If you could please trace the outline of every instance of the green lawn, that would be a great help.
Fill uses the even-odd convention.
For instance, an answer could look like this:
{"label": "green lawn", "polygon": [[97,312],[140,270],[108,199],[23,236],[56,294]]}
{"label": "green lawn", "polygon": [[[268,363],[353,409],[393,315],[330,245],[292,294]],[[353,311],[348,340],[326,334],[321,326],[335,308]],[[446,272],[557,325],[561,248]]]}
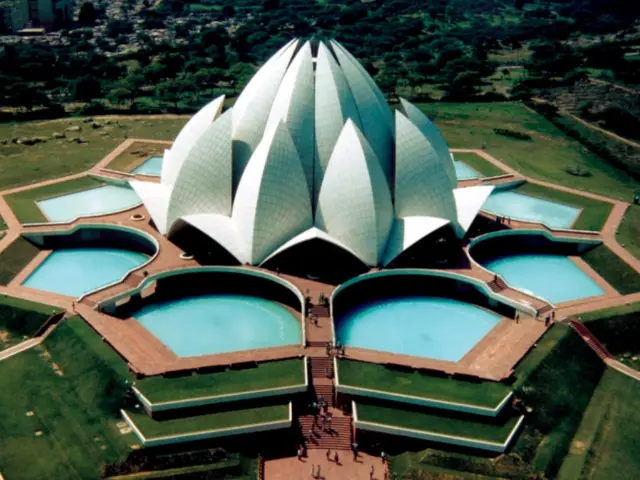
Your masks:
{"label": "green lawn", "polygon": [[550,353],[564,337],[570,333],[571,329],[566,324],[554,323],[536,343],[534,347],[527,354],[514,368],[514,375],[516,379],[515,387],[523,385],[531,374],[535,371]]}
{"label": "green lawn", "polygon": [[290,359],[288,360],[260,363],[256,367],[239,370],[231,369],[219,373],[201,374],[178,378],[150,377],[136,381],[136,387],[151,401],[155,403],[179,400],[190,398],[229,394],[270,388],[300,385],[304,383],[304,361],[299,359]]}
{"label": "green lawn", "polygon": [[[485,144],[487,152],[527,176],[594,193],[598,193],[613,198],[629,201],[635,189],[640,188],[640,183],[617,169],[598,157],[586,151],[579,142],[568,137],[550,122],[521,104],[514,103],[435,103],[418,105],[424,112],[435,118],[435,122],[452,148],[480,148]],[[527,133],[532,136],[532,140],[524,141],[496,134],[493,128],[506,128]],[[590,177],[579,177],[567,174],[564,168],[579,165],[592,172]]]}
{"label": "green lawn", "polygon": [[[127,138],[173,140],[188,119],[184,118],[170,118],[156,119],[119,117],[116,124],[106,125],[102,128],[94,130],[80,118],[68,118],[50,121],[0,125],[0,139],[9,139],[8,145],[0,145],[0,189],[32,183],[88,170]],[[66,139],[55,140],[51,138],[54,132],[63,133],[69,126],[79,126],[82,130],[78,132],[66,132],[67,137],[81,137],[88,142],[84,144],[71,143]],[[49,138],[48,142],[29,146],[10,143],[13,137],[26,137],[30,138],[36,136]],[[104,123],[103,119],[97,117],[97,122]]]}
{"label": "green lawn", "polygon": [[40,251],[37,247],[22,237],[18,237],[15,241],[10,244],[4,251],[0,252],[0,285],[7,285],[20,271],[24,269],[27,265]]}
{"label": "green lawn", "polygon": [[632,268],[604,245],[601,245],[593,249],[582,255],[582,258],[601,276],[614,288],[623,295],[640,291],[640,275]]}
{"label": "green lawn", "polygon": [[576,222],[572,228],[584,230],[589,230],[600,231],[604,225],[614,205],[588,198],[530,183],[525,183],[514,191],[531,196],[540,198],[560,203],[582,209]]}
{"label": "green lawn", "polygon": [[289,404],[272,405],[247,409],[233,410],[212,413],[189,417],[161,420],[154,419],[142,411],[127,410],[127,414],[147,439],[156,437],[198,432],[201,431],[222,429],[240,426],[287,420],[289,416]]}
{"label": "green lawn", "polygon": [[356,404],[359,421],[377,423],[447,435],[466,437],[481,440],[501,443],[505,441],[518,420],[518,416],[501,416],[496,419],[479,417],[465,417],[454,414],[447,414],[439,410],[408,410],[373,404],[359,399]]}
{"label": "green lawn", "polygon": [[491,163],[474,153],[454,153],[455,160],[461,161],[481,174],[486,177],[496,176],[504,174],[505,172]]}
{"label": "green lawn", "polygon": [[0,298],[0,351],[10,347],[32,336],[52,314],[61,312],[61,309],[51,306],[2,295]]}
{"label": "green lawn", "polygon": [[45,342],[44,346],[24,352],[3,362],[0,371],[0,461],[3,475],[12,479],[32,479],[39,478],[74,479],[98,478],[104,463],[123,460],[135,439],[132,435],[121,436],[114,424],[119,421],[117,410],[122,400],[124,379],[120,368],[113,368],[118,364],[125,365],[122,361],[114,362],[112,356],[116,355],[79,317],[63,322]]}
{"label": "green lawn", "polygon": [[48,221],[35,202],[62,195],[86,190],[104,185],[105,184],[88,176],[85,176],[80,178],[62,182],[9,195],[5,199],[20,222],[25,223],[46,222]]}
{"label": "green lawn", "polygon": [[632,254],[637,258],[640,258],[640,241],[635,239],[640,239],[640,205],[630,205],[626,212],[617,232],[617,241]]}
{"label": "green lawn", "polygon": [[341,384],[421,397],[438,400],[470,404],[490,408],[496,407],[510,391],[508,387],[500,383],[492,382],[472,382],[420,373],[416,371],[411,373],[389,369],[383,365],[347,360],[340,360],[338,366],[339,379]]}
{"label": "green lawn", "polygon": [[[565,135],[553,124],[521,104],[515,103],[441,103],[423,104],[419,107],[433,118],[452,148],[480,148],[484,145],[489,153],[525,175],[536,179],[543,180],[624,201],[628,201],[632,198],[634,191],[640,188],[640,182],[599,157],[591,153],[577,141]],[[638,225],[638,213],[625,217],[617,239],[640,259],[640,237],[637,233]],[[495,134],[494,128],[505,128],[525,132],[533,136],[531,141],[523,141]],[[578,165],[592,173],[588,178],[569,175],[564,169]]]}
{"label": "green lawn", "polygon": [[640,477],[640,458],[637,454],[640,448],[640,382],[612,369],[608,369],[603,376],[594,394],[572,443],[571,449],[563,464],[558,476],[559,480],[572,480],[578,478],[587,478],[597,480],[623,480]]}
{"label": "green lawn", "polygon": [[0,218],[0,230],[5,230],[7,229],[7,225],[1,215]]}

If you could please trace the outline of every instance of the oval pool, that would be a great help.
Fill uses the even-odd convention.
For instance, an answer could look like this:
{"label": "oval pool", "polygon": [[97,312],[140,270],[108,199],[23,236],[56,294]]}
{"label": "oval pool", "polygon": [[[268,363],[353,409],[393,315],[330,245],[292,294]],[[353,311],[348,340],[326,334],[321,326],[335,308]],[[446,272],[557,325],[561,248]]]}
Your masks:
{"label": "oval pool", "polygon": [[277,303],[262,298],[242,295],[206,295],[150,304],[133,313],[134,317],[146,328],[177,355],[182,357],[224,353],[295,344],[300,344],[302,337],[300,322],[289,310]]}
{"label": "oval pool", "polygon": [[413,296],[381,300],[357,307],[349,311],[337,320],[336,331],[337,340],[344,345],[400,354],[451,361],[458,361],[501,320],[499,315],[471,304],[448,298]]}
{"label": "oval pool", "polygon": [[563,255],[551,254],[522,254],[506,256],[494,259],[483,264],[488,269],[500,275],[512,286],[529,291],[536,295],[547,299],[554,304],[594,296],[602,295],[606,292],[597,284],[569,258]]}
{"label": "oval pool", "polygon": [[27,278],[21,285],[33,288],[69,296],[78,297],[88,292],[120,280],[128,271],[148,261],[148,255],[126,250],[109,248],[71,248],[69,249],[54,250]]}
{"label": "oval pool", "polygon": [[138,174],[144,174],[152,176],[160,176],[162,170],[163,156],[152,156],[146,160],[141,164],[137,167],[132,170],[131,173]]}

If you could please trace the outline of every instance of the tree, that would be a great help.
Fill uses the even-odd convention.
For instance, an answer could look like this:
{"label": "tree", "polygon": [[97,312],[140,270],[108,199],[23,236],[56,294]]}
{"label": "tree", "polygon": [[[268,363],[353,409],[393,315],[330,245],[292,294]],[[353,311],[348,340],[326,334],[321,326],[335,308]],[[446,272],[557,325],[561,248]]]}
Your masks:
{"label": "tree", "polygon": [[85,75],[76,79],[71,82],[71,99],[77,101],[90,101],[96,98],[101,98],[102,86],[100,81],[92,75]]}
{"label": "tree", "polygon": [[129,21],[125,20],[113,20],[108,24],[106,32],[107,36],[111,38],[115,38],[121,35],[125,35],[133,33],[133,25]]}
{"label": "tree", "polygon": [[126,102],[131,100],[133,96],[132,91],[126,88],[121,87],[111,90],[107,95],[110,102],[119,105],[123,104]]}
{"label": "tree", "polygon": [[97,18],[97,13],[95,8],[92,2],[86,2],[82,4],[79,12],[78,19],[79,23],[84,26],[93,26]]}
{"label": "tree", "polygon": [[255,72],[254,68],[250,65],[246,63],[235,63],[228,71],[228,79],[235,91],[236,91],[238,85],[244,85]]}

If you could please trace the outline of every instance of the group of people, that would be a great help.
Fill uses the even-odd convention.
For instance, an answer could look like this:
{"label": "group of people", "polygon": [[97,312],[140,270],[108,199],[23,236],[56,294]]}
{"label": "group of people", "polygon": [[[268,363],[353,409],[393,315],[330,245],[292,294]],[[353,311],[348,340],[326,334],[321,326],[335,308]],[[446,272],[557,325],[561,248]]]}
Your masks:
{"label": "group of people", "polygon": [[506,224],[511,224],[511,220],[509,217],[505,217],[497,215],[496,218],[496,222],[499,224],[508,225]]}
{"label": "group of people", "polygon": [[334,355],[339,357],[345,355],[345,349],[344,345],[340,344],[340,342],[336,341],[335,345],[331,342],[327,342],[326,346],[326,352],[327,356],[334,356]]}
{"label": "group of people", "polygon": [[[552,310],[550,314],[547,314],[544,320],[545,322],[545,326],[547,326],[551,325],[552,322],[555,321],[555,310]],[[536,312],[536,318],[539,318],[539,312]]]}

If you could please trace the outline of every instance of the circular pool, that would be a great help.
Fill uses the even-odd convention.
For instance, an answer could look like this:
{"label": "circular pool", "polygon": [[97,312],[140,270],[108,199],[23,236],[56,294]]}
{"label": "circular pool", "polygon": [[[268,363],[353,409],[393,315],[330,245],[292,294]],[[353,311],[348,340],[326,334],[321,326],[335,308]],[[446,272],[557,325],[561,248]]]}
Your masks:
{"label": "circular pool", "polygon": [[133,313],[134,317],[146,328],[177,355],[183,357],[224,353],[295,344],[300,344],[302,337],[300,322],[292,313],[280,304],[257,297],[242,295],[221,294],[191,297],[150,304]]}
{"label": "circular pool", "polygon": [[346,346],[357,347],[399,354],[451,361],[458,361],[483,337],[499,322],[500,316],[475,305],[451,299],[438,297],[411,296],[394,298],[373,302],[353,308],[342,315],[336,321],[336,336],[338,341]]}

